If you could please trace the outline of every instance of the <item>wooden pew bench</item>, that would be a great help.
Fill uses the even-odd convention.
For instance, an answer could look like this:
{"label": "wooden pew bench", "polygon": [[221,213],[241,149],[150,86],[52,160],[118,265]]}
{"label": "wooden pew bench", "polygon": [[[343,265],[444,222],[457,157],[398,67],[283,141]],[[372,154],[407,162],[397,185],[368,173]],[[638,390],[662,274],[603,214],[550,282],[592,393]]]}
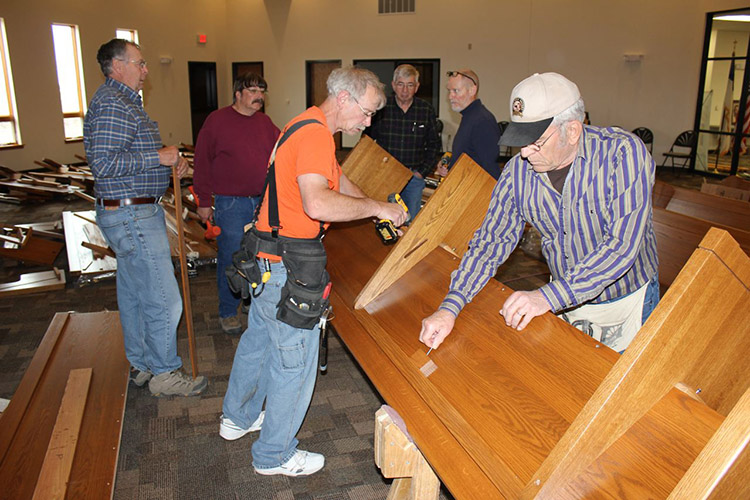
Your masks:
{"label": "wooden pew bench", "polygon": [[[3,498],[23,499],[38,498],[112,498],[129,375],[129,364],[126,360],[118,312],[94,313],[57,313],[50,325],[7,409],[0,419],[0,481]],[[62,449],[58,448],[61,427],[54,428],[59,416],[65,422],[65,410],[60,410],[69,376],[90,371],[90,383],[75,397],[78,408],[83,407],[79,431],[64,436]],[[56,455],[73,456],[68,475],[56,469],[45,457],[54,446],[53,461]],[[50,473],[39,476],[44,467]]]}

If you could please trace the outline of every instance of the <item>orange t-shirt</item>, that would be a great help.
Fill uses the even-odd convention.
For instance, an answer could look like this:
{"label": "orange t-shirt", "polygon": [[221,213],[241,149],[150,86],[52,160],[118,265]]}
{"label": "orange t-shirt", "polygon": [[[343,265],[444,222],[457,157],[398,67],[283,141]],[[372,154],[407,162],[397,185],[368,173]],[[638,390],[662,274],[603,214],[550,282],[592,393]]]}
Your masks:
{"label": "orange t-shirt", "polygon": [[[302,120],[317,119],[322,125],[315,123],[305,125],[293,133],[276,152],[275,170],[280,227],[279,235],[296,238],[314,238],[320,233],[320,221],[311,218],[304,212],[297,176],[313,173],[321,175],[327,179],[329,188],[339,192],[340,184],[341,168],[335,157],[335,144],[324,114],[318,107],[313,106],[289,122],[284,129],[285,132],[292,124]],[[266,190],[256,226],[260,231],[269,232],[270,228],[268,220],[268,190]],[[329,227],[327,222],[324,227]]]}

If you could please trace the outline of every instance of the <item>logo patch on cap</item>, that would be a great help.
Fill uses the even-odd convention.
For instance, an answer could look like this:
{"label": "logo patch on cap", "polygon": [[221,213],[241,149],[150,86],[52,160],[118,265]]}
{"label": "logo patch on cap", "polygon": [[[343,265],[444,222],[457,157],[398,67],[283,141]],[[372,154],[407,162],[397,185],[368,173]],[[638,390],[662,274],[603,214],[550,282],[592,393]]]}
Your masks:
{"label": "logo patch on cap", "polygon": [[523,112],[525,107],[525,104],[522,98],[518,97],[517,97],[513,100],[512,107],[512,115],[515,116],[523,116]]}

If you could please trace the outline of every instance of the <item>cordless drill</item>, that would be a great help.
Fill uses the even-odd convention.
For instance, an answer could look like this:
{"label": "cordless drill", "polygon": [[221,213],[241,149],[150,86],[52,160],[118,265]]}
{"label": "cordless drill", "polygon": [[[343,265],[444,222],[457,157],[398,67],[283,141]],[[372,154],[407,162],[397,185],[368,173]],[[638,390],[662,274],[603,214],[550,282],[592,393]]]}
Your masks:
{"label": "cordless drill", "polygon": [[[393,221],[386,219],[381,219],[375,223],[376,232],[384,245],[390,245],[395,243],[398,239],[398,233]],[[398,193],[391,193],[386,200],[391,203],[398,203],[403,208],[407,215],[407,218],[405,222],[408,222],[410,217],[408,208]]]}

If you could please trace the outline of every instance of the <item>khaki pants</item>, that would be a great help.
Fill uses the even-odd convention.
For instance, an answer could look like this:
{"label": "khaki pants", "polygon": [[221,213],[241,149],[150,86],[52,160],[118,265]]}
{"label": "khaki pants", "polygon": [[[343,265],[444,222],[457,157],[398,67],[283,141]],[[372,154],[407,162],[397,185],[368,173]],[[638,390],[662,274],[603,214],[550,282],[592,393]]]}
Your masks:
{"label": "khaki pants", "polygon": [[558,314],[558,316],[583,332],[618,352],[625,350],[642,326],[642,315],[644,298],[648,287],[648,283],[636,291],[626,296],[612,302],[601,304],[586,304],[577,308]]}

